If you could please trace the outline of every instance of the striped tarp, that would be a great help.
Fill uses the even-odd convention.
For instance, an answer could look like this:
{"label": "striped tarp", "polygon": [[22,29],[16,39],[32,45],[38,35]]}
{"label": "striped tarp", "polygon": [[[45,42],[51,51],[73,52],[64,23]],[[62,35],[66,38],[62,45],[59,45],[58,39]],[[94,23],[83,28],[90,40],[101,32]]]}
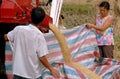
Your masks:
{"label": "striped tarp", "polygon": [[[87,29],[85,25],[81,25],[71,29],[61,30],[63,34],[64,34],[68,45],[71,51],[71,53],[73,61],[74,61],[84,66],[97,74],[104,79],[120,79],[120,62],[114,59],[106,58],[99,58],[98,48],[97,46],[95,32],[93,30]],[[50,33],[46,34],[45,33],[45,38],[47,42],[49,53],[47,56],[47,57],[49,61],[52,65],[55,68],[60,72],[61,78],[58,79],[90,79],[86,74],[81,71],[79,71],[73,67],[68,64],[64,62],[61,51],[59,44],[54,35],[51,31]],[[8,43],[7,42],[6,49],[6,67],[7,71],[8,79],[12,79],[12,55],[10,47]],[[44,79],[57,79],[53,77],[47,69],[46,68],[43,72],[42,77]]]}

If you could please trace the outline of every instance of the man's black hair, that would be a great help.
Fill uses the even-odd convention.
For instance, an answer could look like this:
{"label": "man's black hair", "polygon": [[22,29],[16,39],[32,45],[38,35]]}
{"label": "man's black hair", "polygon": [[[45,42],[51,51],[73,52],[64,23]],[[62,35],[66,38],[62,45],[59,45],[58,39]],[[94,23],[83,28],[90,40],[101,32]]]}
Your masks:
{"label": "man's black hair", "polygon": [[32,23],[37,24],[41,23],[43,20],[45,16],[45,11],[40,7],[35,7],[37,8],[33,8],[33,10],[31,12],[31,17]]}
{"label": "man's black hair", "polygon": [[110,4],[106,1],[104,1],[100,3],[99,7],[103,7],[108,10],[110,9]]}

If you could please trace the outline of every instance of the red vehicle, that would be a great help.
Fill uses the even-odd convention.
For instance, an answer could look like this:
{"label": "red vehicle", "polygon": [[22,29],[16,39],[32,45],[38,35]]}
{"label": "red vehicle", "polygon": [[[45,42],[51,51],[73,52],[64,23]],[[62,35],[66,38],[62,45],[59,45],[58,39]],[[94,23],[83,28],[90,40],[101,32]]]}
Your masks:
{"label": "red vehicle", "polygon": [[[32,0],[0,0],[0,35],[2,31],[2,33],[7,33],[9,31],[14,28],[14,26],[21,24],[28,24],[26,23],[30,22],[30,11],[32,10],[33,6],[31,3],[32,3]],[[36,3],[38,7],[39,1],[40,0],[36,0]]]}
{"label": "red vehicle", "polygon": [[0,8],[0,23],[10,23],[19,24],[23,24],[29,21],[30,19],[29,14],[30,16],[30,12],[33,7],[31,4],[31,0],[23,0],[25,1],[21,0],[2,0],[0,4],[1,5]]}

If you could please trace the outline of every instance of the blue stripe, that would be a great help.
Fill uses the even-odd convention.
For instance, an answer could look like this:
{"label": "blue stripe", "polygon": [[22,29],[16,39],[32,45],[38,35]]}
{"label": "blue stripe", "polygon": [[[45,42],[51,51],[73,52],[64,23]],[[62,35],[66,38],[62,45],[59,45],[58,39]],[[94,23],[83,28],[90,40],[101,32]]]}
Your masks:
{"label": "blue stripe", "polygon": [[12,64],[5,64],[6,70],[8,71],[12,71]]}
{"label": "blue stripe", "polygon": [[11,48],[9,44],[6,44],[5,50],[11,51]]}
{"label": "blue stripe", "polygon": [[[78,42],[78,43],[82,40],[86,39],[88,35],[89,36],[94,35],[90,33],[89,33],[87,34],[86,34],[82,36],[78,36],[75,38],[71,40],[72,39],[68,40],[67,41],[68,46],[73,45]],[[51,44],[50,42],[50,46],[48,43],[48,49],[50,50],[51,49],[55,49],[60,48],[59,45],[59,43],[58,42]],[[68,37],[68,39],[69,39],[69,38]]]}
{"label": "blue stripe", "polygon": [[71,45],[72,44],[74,44],[78,42],[78,43],[82,40],[84,40],[88,38],[89,40],[90,37],[88,36],[92,36],[95,35],[91,32],[86,32],[85,34],[81,35],[80,34],[76,37],[72,39],[66,38],[68,39],[67,42],[67,43]]}
{"label": "blue stripe", "polygon": [[100,70],[101,72],[102,66],[100,66],[96,68],[95,73],[98,74],[99,74]]}

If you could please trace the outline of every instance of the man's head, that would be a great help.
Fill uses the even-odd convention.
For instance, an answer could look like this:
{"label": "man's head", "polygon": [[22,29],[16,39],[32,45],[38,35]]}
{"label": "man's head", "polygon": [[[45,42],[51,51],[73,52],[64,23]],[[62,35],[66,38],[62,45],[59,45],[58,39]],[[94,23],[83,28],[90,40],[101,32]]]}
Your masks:
{"label": "man's head", "polygon": [[34,7],[31,13],[31,20],[33,24],[38,25],[42,22],[45,17],[45,12],[42,8],[38,7],[35,8]]}
{"label": "man's head", "polygon": [[50,16],[46,15],[44,10],[42,8],[38,7],[36,8],[34,8],[31,13],[31,19],[32,23],[38,27],[42,32],[47,33],[49,32],[49,23],[52,23],[52,18]]}

